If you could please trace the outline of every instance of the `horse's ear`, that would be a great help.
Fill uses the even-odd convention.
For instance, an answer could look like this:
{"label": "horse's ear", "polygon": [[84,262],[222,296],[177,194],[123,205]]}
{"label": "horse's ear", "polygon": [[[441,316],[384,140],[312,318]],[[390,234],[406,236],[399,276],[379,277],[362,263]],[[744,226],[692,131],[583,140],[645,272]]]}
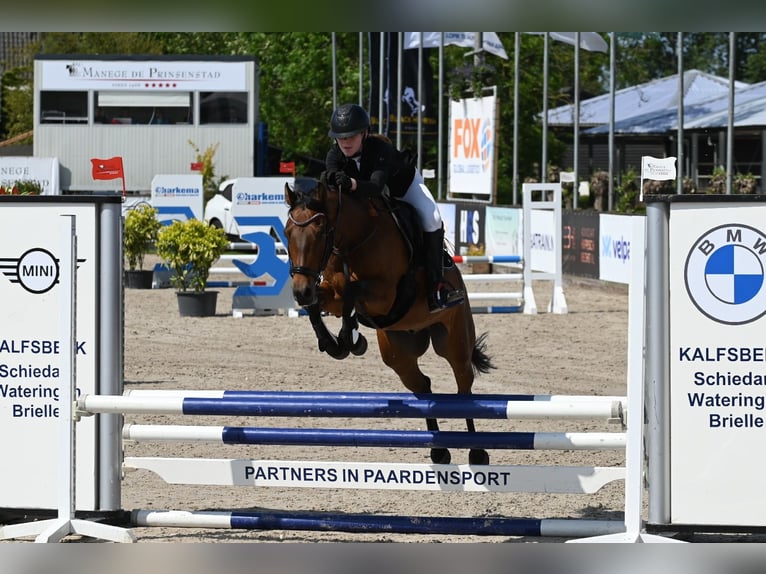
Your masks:
{"label": "horse's ear", "polygon": [[295,204],[297,197],[295,193],[288,183],[286,181],[285,186],[285,200],[288,205],[292,207]]}

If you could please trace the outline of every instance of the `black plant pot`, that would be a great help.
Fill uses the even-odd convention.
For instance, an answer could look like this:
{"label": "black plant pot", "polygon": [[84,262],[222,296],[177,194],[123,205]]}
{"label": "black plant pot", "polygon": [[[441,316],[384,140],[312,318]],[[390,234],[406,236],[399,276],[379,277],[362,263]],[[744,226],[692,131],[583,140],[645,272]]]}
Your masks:
{"label": "black plant pot", "polygon": [[153,284],[153,270],[124,270],[124,283],[126,288],[137,289],[151,289]]}
{"label": "black plant pot", "polygon": [[206,317],[215,315],[218,291],[205,291],[201,292],[185,291],[177,291],[177,296],[178,306],[180,315],[186,317]]}

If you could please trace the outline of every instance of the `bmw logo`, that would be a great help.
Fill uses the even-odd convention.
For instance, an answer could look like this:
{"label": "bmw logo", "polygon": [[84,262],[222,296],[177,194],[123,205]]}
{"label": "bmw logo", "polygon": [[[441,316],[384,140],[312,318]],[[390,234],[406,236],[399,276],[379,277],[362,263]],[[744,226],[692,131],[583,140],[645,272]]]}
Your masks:
{"label": "bmw logo", "polygon": [[722,324],[739,325],[755,321],[766,313],[766,235],[754,228],[738,224],[728,224],[711,229],[698,239],[688,254],[685,267],[685,285],[691,300],[701,313],[711,319]]}

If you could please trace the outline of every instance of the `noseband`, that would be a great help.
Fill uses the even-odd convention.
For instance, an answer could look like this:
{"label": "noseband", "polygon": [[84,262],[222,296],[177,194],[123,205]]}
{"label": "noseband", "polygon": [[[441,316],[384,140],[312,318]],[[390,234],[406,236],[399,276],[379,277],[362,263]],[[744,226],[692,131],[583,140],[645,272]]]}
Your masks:
{"label": "noseband", "polygon": [[305,221],[299,221],[294,218],[292,214],[292,209],[288,213],[289,220],[295,225],[299,227],[305,227],[318,219],[323,218],[324,222],[321,233],[324,237],[325,243],[322,259],[319,270],[314,270],[308,267],[302,266],[290,265],[289,273],[292,278],[297,274],[301,274],[313,278],[315,283],[319,283],[321,279],[322,271],[328,263],[333,247],[334,229],[328,229],[326,215],[320,212],[315,213]]}

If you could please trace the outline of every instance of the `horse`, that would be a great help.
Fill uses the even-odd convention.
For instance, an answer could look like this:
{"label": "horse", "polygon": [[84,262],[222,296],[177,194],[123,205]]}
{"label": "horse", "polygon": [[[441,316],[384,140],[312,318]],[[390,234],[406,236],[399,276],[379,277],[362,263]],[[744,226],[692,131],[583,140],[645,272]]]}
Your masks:
{"label": "horse", "polygon": [[[470,395],[476,374],[489,372],[494,366],[486,350],[486,332],[477,338],[468,296],[460,304],[433,312],[428,309],[425,273],[421,265],[416,237],[421,235],[416,216],[406,211],[408,204],[382,196],[368,196],[355,192],[343,192],[328,184],[323,173],[320,178],[296,177],[293,186],[285,184],[285,200],[289,207],[285,230],[293,295],[297,303],[307,310],[320,350],[337,359],[364,354],[367,349],[366,338],[359,331],[359,323],[374,329],[383,363],[394,371],[407,389],[416,394],[431,394],[431,379],[420,370],[418,360],[432,344],[435,353],[450,363],[459,394]],[[465,291],[465,286],[458,268],[445,251],[445,279]],[[323,313],[343,318],[337,338],[329,332],[322,318]],[[430,457],[435,464],[448,464],[452,458],[447,448],[431,448]],[[484,449],[470,449],[469,464],[489,464],[489,456]],[[439,431],[436,418],[426,418],[428,431]],[[475,432],[474,419],[466,419],[467,431]],[[416,228],[408,234],[402,232],[407,226]]]}

